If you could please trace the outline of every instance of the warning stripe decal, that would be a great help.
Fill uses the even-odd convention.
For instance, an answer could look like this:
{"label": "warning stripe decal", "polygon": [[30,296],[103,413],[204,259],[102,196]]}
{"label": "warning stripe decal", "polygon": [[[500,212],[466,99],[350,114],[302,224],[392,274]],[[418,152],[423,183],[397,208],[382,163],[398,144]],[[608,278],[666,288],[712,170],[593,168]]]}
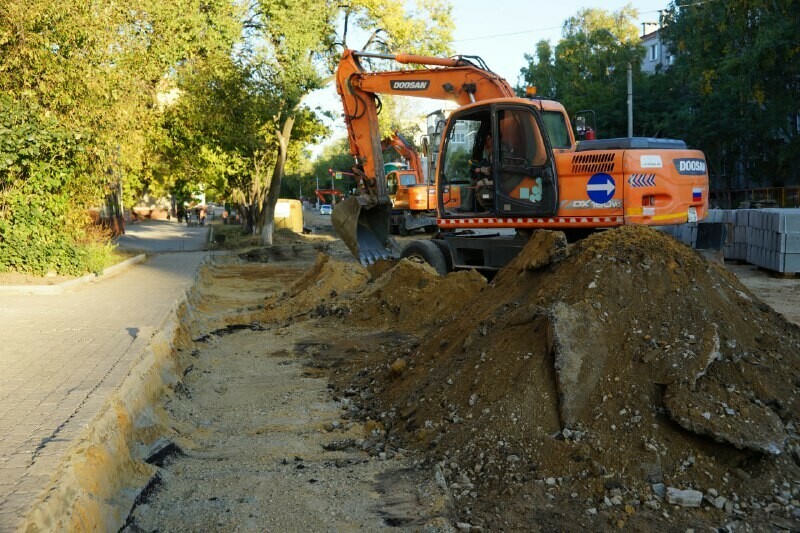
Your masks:
{"label": "warning stripe decal", "polygon": [[437,225],[442,226],[462,226],[485,225],[508,225],[531,224],[545,225],[550,224],[580,224],[599,223],[622,224],[624,221],[623,217],[555,217],[553,218],[472,218],[450,219],[437,219]]}

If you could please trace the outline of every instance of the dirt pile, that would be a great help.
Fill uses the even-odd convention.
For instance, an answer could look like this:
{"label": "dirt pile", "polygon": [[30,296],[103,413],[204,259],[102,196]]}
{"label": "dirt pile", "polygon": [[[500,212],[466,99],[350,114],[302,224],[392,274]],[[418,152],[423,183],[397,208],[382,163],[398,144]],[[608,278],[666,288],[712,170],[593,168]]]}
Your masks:
{"label": "dirt pile", "polygon": [[[449,296],[428,280],[431,292],[414,304],[440,305],[435,312],[421,318],[448,322],[420,340],[398,372],[393,359],[355,378],[366,398],[375,398],[377,405],[368,409],[370,416],[384,420],[389,443],[411,443],[434,452],[466,516],[499,516],[495,505],[519,506],[521,517],[537,497],[546,505],[561,497],[583,508],[578,517],[604,516],[619,526],[641,510],[663,510],[667,502],[707,507],[705,518],[716,523],[747,513],[766,512],[796,525],[800,452],[797,429],[800,406],[800,331],[750,294],[733,276],[666,235],[642,227],[626,227],[590,236],[561,254],[560,238],[538,238],[484,290],[438,304],[437,298]],[[398,275],[399,286],[388,283],[372,293],[402,308],[407,288],[413,293],[417,278]],[[542,255],[558,260],[543,267]]]}
{"label": "dirt pile", "polygon": [[352,312],[350,322],[367,327],[380,327],[420,333],[438,325],[449,322],[463,307],[465,303],[487,288],[487,283],[484,277],[474,271],[462,271],[443,277],[427,264],[421,264],[404,258],[392,268],[366,286],[349,304]]}
{"label": "dirt pile", "polygon": [[336,261],[320,253],[313,268],[287,290],[267,301],[262,321],[280,321],[327,317],[346,317],[348,324],[368,327],[421,333],[429,328],[449,321],[465,302],[487,287],[485,278],[473,271],[458,272],[443,278],[426,264],[405,259],[390,265],[385,264],[369,271],[357,264]]}
{"label": "dirt pile", "polygon": [[[327,254],[319,253],[313,267],[308,271],[296,282],[286,290],[274,296],[269,297],[265,304],[265,311],[259,319],[265,322],[276,321],[280,322],[292,319],[305,319],[314,314],[315,310],[328,307],[330,311],[332,302],[336,302],[340,294],[362,288],[370,278],[369,272],[359,264],[334,261]],[[350,311],[346,309],[338,312],[346,314]],[[333,313],[337,308],[333,305]]]}

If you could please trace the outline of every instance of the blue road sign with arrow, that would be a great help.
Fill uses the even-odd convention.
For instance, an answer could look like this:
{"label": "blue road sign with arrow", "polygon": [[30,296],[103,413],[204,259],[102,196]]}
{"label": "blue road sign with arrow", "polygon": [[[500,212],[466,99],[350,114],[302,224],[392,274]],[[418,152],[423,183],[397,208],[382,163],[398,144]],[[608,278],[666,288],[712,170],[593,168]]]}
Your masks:
{"label": "blue road sign with arrow", "polygon": [[587,193],[591,201],[600,204],[604,204],[610,201],[613,197],[616,189],[613,177],[605,173],[596,173],[587,181]]}

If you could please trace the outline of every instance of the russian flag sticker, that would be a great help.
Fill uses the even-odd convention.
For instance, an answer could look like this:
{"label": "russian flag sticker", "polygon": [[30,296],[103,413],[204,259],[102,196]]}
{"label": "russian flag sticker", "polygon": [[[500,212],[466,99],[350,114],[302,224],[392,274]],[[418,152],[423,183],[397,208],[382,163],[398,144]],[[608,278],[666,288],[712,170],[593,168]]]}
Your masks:
{"label": "russian flag sticker", "polygon": [[692,191],[692,201],[693,201],[697,202],[702,200],[702,188],[693,188]]}

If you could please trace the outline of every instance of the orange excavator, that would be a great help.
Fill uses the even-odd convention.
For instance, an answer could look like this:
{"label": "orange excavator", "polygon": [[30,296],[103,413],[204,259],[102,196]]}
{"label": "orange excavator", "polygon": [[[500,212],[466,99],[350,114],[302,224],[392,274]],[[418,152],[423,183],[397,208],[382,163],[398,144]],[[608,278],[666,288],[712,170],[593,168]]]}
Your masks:
{"label": "orange excavator", "polygon": [[[469,56],[441,58],[399,54],[380,54],[345,50],[337,68],[336,83],[342,102],[359,194],[343,200],[333,211],[332,223],[353,254],[363,263],[401,256],[419,256],[441,272],[464,268],[492,271],[503,267],[524,247],[533,229],[560,229],[575,239],[595,230],[628,224],[665,225],[699,221],[706,216],[708,204],[708,176],[703,152],[687,149],[684,141],[646,138],[627,138],[583,141],[576,146],[568,115],[561,104],[552,100],[519,98],[505,80],[489,70],[480,58]],[[402,253],[388,231],[392,207],[384,172],[376,100],[381,93],[456,101],[460,106],[438,125],[432,152],[438,154],[435,175],[437,235],[432,240],[410,242]],[[368,72],[360,64],[364,57],[424,66],[420,69]]]}
{"label": "orange excavator", "polygon": [[343,193],[335,189],[315,189],[315,194],[318,200],[321,205],[328,204],[332,205],[339,201],[344,197]]}
{"label": "orange excavator", "polygon": [[395,168],[389,169],[385,166],[388,191],[393,207],[390,217],[390,234],[406,235],[411,231],[422,228],[427,231],[436,229],[436,217],[435,213],[436,199],[436,190],[427,177],[426,169],[413,145],[401,134],[395,131],[391,137],[385,138],[382,142],[382,151],[395,150],[406,162],[405,168]]}

